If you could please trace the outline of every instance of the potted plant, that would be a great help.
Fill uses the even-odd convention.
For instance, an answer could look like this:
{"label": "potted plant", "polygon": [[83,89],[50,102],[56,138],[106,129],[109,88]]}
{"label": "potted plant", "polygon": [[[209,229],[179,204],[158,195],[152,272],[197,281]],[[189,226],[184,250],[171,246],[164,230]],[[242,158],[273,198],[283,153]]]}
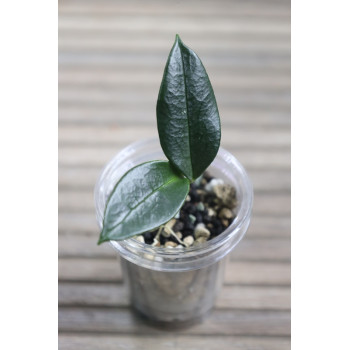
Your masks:
{"label": "potted plant", "polygon": [[204,66],[197,55],[185,45],[177,35],[166,64],[157,102],[157,121],[159,140],[143,140],[129,146],[116,155],[106,166],[100,176],[95,188],[95,202],[98,223],[101,229],[99,244],[109,241],[120,255],[125,279],[128,285],[131,302],[134,308],[150,319],[163,322],[184,322],[199,319],[212,308],[222,280],[225,257],[243,237],[249,225],[253,196],[252,186],[243,167],[234,156],[220,147],[221,131],[219,114],[213,90]]}

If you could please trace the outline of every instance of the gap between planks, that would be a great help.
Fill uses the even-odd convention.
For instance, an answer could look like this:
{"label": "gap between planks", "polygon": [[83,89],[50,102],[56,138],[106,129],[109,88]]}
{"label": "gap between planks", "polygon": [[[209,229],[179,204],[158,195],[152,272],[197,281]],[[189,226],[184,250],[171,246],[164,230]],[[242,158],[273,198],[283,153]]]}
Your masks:
{"label": "gap between planks", "polygon": [[247,337],[229,335],[225,336],[210,335],[208,336],[204,334],[199,336],[191,335],[168,335],[160,334],[155,337],[152,335],[142,335],[134,334],[130,335],[94,334],[68,333],[60,332],[58,338],[58,346],[60,350],[94,350],[98,349],[111,350],[121,349],[136,350],[196,350],[200,349],[213,350],[230,350],[234,349],[241,350],[290,350],[290,337],[263,337],[245,336]]}

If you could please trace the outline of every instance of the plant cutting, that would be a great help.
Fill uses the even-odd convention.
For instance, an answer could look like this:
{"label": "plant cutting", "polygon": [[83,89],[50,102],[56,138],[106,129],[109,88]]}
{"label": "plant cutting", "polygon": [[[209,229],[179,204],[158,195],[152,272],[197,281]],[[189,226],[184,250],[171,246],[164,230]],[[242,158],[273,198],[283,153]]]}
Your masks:
{"label": "plant cutting", "polygon": [[109,241],[121,255],[124,274],[129,286],[132,305],[144,315],[156,321],[181,322],[200,318],[212,307],[220,285],[224,262],[223,258],[242,238],[249,224],[252,201],[252,188],[244,169],[232,155],[220,148],[221,130],[219,114],[214,92],[205,69],[199,57],[181,41],[177,34],[166,64],[157,102],[157,122],[160,145],[156,140],[144,141],[130,146],[115,157],[104,169],[95,188],[97,218],[101,229],[99,244]]}

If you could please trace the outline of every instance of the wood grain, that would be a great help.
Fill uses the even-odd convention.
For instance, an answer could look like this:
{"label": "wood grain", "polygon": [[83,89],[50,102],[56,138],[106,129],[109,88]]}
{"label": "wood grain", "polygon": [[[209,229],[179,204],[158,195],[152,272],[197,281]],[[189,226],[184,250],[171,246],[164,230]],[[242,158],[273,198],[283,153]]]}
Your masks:
{"label": "wood grain", "polygon": [[[143,350],[150,349],[195,350],[199,349],[280,350],[290,349],[290,132],[290,0],[201,0],[173,1],[149,0],[146,4],[139,0],[59,0],[58,82],[59,124],[58,135],[59,155],[58,208],[59,350],[118,349]],[[213,311],[202,323],[180,330],[155,328],[131,312],[117,254],[109,245],[95,245],[99,232],[96,222],[93,204],[93,188],[102,167],[125,146],[141,138],[157,137],[155,106],[165,62],[175,36],[178,31],[184,41],[198,53],[206,68],[215,91],[222,123],[222,146],[235,155],[246,168],[254,186],[255,198],[250,227],[244,238],[228,257],[223,286]]]}
{"label": "wood grain", "polygon": [[158,334],[157,337],[144,335],[140,336],[137,334],[127,335],[117,334],[119,335],[93,334],[95,335],[81,334],[77,335],[73,334],[60,334],[58,344],[60,350],[68,350],[72,349],[79,350],[94,350],[98,349],[111,350],[121,349],[136,350],[177,350],[181,349],[192,350],[204,349],[209,350],[230,350],[234,349],[241,350],[286,350],[290,349],[290,342],[289,337],[265,337],[219,336],[207,336],[203,335],[197,336],[180,335],[174,334],[168,335]]}
{"label": "wood grain", "polygon": [[[204,334],[207,336],[212,335],[226,335],[230,336],[234,335],[275,336],[290,336],[290,311],[228,310],[214,309],[202,323],[184,329],[167,331],[168,333],[187,334],[199,335]],[[59,331],[90,332],[103,333],[148,335],[152,334],[155,336],[162,334],[166,334],[166,330],[152,327],[143,320],[132,313],[126,308],[75,307],[61,307],[58,312],[59,316],[58,323]]]}
{"label": "wood grain", "polygon": [[[100,167],[88,167],[82,168],[74,166],[67,166],[65,167],[60,167],[58,183],[59,189],[63,191],[76,191],[74,190],[83,191],[91,191],[95,184],[102,170]],[[254,190],[262,192],[288,192],[290,189],[290,171],[277,169],[278,170],[269,169],[264,170],[249,170],[249,176],[253,184]]]}
{"label": "wood grain", "polygon": [[[216,304],[216,309],[245,309],[252,310],[256,309],[263,310],[290,310],[290,287],[284,287],[234,286],[224,286],[219,295]],[[82,306],[125,307],[130,305],[126,288],[123,284],[117,284],[103,283],[97,284],[87,283],[63,282],[59,284],[58,293],[58,302],[60,306]]]}
{"label": "wood grain", "polygon": [[[221,146],[231,152],[243,165],[248,171],[262,169],[290,170],[290,149],[280,150],[282,149],[276,148],[271,149],[257,148],[252,150],[239,148],[238,147],[233,149],[223,142]],[[117,154],[126,145],[124,144],[118,147],[104,146],[99,147],[85,146],[65,147],[61,145],[59,152],[58,157],[59,167],[72,166],[88,167],[97,166],[101,168]],[[155,129],[152,134],[146,135],[149,137],[157,137],[157,132]]]}
{"label": "wood grain", "polygon": [[[156,131],[154,127],[144,127],[140,126],[136,129],[132,126],[120,128],[110,128],[106,129],[87,126],[80,126],[74,127],[59,127],[59,144],[63,146],[93,146],[97,147],[102,146],[109,146],[128,145],[136,140],[143,139],[145,135],[151,135]],[[290,142],[290,133],[288,128],[284,129],[280,128],[276,129],[271,128],[262,133],[260,128],[240,129],[232,128],[224,130],[221,142],[232,149],[240,147],[255,148],[268,147],[289,148]]]}
{"label": "wood grain", "polygon": [[[80,126],[91,125],[96,128],[100,127],[105,128],[126,126],[130,126],[131,122],[140,126],[149,125],[156,127],[156,119],[154,110],[154,106],[145,107],[141,105],[137,104],[126,106],[118,106],[118,111],[112,106],[104,105],[94,106],[96,105],[86,106],[78,104],[74,105],[65,105],[59,104],[59,122],[61,126]],[[289,107],[275,107],[271,106],[263,109],[250,106],[233,106],[223,108],[220,104],[220,115],[223,122],[226,127],[237,127],[244,128],[257,127],[265,129],[269,127],[290,127]]]}

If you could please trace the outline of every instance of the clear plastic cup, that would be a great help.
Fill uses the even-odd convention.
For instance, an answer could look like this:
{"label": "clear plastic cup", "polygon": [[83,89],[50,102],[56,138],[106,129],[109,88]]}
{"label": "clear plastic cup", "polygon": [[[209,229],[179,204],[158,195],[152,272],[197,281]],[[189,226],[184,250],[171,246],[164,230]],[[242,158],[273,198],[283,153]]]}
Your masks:
{"label": "clear plastic cup", "polygon": [[[187,248],[169,248],[153,247],[132,238],[122,241],[110,241],[111,246],[120,254],[124,278],[128,286],[131,303],[134,308],[148,318],[154,321],[177,323],[192,322],[202,318],[213,306],[222,283],[225,261],[224,257],[237,245],[244,235],[249,225],[253,200],[253,189],[250,181],[244,169],[234,156],[220,147],[218,154],[208,170],[211,175],[222,179],[226,183],[236,187],[237,205],[235,212],[236,217],[227,229],[216,237],[204,243]],[[102,172],[95,186],[95,203],[98,225],[102,230],[104,211],[107,200],[116,183],[128,170],[137,165],[150,160],[166,160],[158,139],[148,139],[132,144],[121,151],[108,163]]]}

